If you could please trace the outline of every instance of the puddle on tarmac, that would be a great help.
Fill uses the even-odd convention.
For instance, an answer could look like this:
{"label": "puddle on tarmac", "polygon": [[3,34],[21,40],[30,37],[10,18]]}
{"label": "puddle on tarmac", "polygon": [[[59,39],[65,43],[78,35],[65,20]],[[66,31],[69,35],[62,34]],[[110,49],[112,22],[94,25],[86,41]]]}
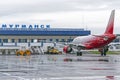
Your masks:
{"label": "puddle on tarmac", "polygon": [[[105,57],[99,57],[101,56],[95,57],[97,56],[93,57],[85,56],[79,57],[81,56],[76,56],[54,55],[34,55],[26,59],[25,57],[21,58],[22,57],[10,56],[0,56],[0,75],[1,79],[6,80],[8,79],[5,78],[8,77],[9,79],[10,80],[11,78],[11,80],[15,78],[17,80],[23,79],[23,80],[27,79],[25,80],[120,80],[120,56],[115,55],[115,56],[113,55]],[[2,78],[2,77],[7,76],[4,78]]]}

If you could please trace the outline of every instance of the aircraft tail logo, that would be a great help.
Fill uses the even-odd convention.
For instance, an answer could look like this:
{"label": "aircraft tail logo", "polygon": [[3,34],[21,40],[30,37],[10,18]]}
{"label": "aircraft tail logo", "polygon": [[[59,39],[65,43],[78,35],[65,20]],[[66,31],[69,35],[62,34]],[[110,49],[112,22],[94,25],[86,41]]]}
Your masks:
{"label": "aircraft tail logo", "polygon": [[111,15],[109,19],[109,20],[106,30],[104,34],[113,34],[114,26],[114,20],[115,10],[112,10]]}

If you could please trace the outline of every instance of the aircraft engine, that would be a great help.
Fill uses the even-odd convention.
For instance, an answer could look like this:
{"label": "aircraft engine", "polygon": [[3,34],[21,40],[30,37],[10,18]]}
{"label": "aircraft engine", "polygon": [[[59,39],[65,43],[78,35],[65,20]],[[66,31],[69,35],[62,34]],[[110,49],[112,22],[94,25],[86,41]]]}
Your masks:
{"label": "aircraft engine", "polygon": [[65,46],[63,49],[63,52],[68,53],[72,52],[73,49],[69,46]]}

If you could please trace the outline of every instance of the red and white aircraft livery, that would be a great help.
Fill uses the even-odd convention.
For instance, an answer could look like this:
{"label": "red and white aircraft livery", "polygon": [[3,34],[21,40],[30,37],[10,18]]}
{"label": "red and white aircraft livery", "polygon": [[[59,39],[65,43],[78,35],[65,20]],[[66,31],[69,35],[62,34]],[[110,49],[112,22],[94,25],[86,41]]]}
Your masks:
{"label": "red and white aircraft livery", "polygon": [[65,53],[69,53],[73,51],[73,47],[74,48],[78,50],[77,55],[82,55],[82,54],[81,50],[84,49],[82,50],[95,49],[97,48],[101,53],[101,56],[106,56],[106,52],[108,51],[108,44],[113,41],[116,37],[115,33],[114,35],[113,32],[114,24],[114,20],[115,10],[112,10],[110,18],[106,29],[105,33],[101,35],[95,35],[83,36],[79,36],[74,39],[72,43],[71,43],[67,46],[64,47],[63,50]]}

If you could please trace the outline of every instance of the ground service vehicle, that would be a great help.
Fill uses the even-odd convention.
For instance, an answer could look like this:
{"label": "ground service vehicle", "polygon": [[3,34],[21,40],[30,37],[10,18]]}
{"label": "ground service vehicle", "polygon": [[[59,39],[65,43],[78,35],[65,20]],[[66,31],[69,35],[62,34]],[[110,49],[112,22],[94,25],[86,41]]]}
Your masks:
{"label": "ground service vehicle", "polygon": [[31,52],[28,48],[27,50],[25,46],[21,46],[19,50],[16,51],[16,55],[18,56],[22,55],[20,56],[27,56],[31,55]]}
{"label": "ground service vehicle", "polygon": [[47,49],[48,50],[44,53],[49,54],[62,54],[62,52],[55,48],[50,46],[48,46]]}

